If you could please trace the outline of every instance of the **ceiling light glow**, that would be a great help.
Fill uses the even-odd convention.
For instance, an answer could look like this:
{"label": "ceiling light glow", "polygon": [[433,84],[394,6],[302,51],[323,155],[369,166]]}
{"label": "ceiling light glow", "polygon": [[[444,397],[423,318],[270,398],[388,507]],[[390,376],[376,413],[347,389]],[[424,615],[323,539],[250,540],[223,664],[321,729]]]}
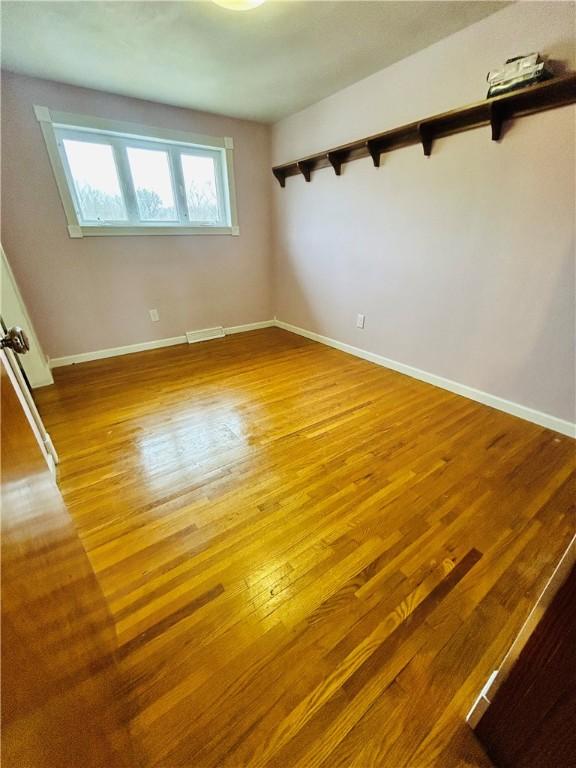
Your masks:
{"label": "ceiling light glow", "polygon": [[213,0],[213,2],[222,7],[227,9],[239,11],[244,11],[253,9],[263,4],[266,0]]}

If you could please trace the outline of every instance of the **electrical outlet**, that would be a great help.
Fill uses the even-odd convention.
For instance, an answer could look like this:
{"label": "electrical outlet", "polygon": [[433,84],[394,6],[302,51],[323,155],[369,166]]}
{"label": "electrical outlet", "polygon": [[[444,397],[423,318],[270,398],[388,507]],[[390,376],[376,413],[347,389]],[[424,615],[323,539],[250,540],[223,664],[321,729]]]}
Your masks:
{"label": "electrical outlet", "polygon": [[150,309],[149,312],[150,318],[152,322],[156,322],[159,321],[159,314],[157,309]]}
{"label": "electrical outlet", "polygon": [[357,314],[356,324],[356,328],[363,329],[365,325],[365,315],[363,314]]}

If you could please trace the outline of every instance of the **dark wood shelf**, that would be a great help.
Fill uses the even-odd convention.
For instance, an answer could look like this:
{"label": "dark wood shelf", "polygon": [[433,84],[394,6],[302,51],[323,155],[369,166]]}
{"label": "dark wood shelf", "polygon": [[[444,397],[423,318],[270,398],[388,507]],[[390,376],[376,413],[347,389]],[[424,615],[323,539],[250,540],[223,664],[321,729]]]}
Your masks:
{"label": "dark wood shelf", "polygon": [[380,167],[381,154],[403,147],[421,143],[425,156],[430,156],[435,139],[490,124],[492,141],[500,140],[503,124],[508,120],[576,102],[576,73],[568,73],[526,88],[407,124],[394,129],[327,150],[292,162],[276,166],[272,170],[281,187],[285,186],[287,177],[301,175],[309,182],[313,171],[327,167],[332,167],[336,175],[340,176],[343,163],[371,156],[375,167]]}

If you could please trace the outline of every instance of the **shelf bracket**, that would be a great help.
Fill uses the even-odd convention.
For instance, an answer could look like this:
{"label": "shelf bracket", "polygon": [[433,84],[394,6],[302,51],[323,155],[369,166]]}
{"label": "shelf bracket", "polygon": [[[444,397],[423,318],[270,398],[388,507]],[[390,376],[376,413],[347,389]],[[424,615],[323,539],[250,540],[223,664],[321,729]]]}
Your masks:
{"label": "shelf bracket", "polygon": [[286,180],[285,171],[280,168],[273,168],[272,170],[273,174],[280,184],[281,188],[285,188],[286,184]]}
{"label": "shelf bracket", "polygon": [[497,102],[492,102],[490,105],[490,113],[491,135],[493,141],[498,141],[500,140],[502,128],[505,117],[505,111],[501,104]]}
{"label": "shelf bracket", "polygon": [[336,176],[340,176],[341,174],[342,158],[340,154],[336,152],[328,152],[326,156],[329,162],[333,168]]}
{"label": "shelf bracket", "polygon": [[372,158],[374,166],[376,168],[380,167],[380,163],[381,149],[376,140],[366,140],[366,147],[368,152]]}
{"label": "shelf bracket", "polygon": [[306,182],[311,182],[311,163],[306,161],[298,161],[297,164],[298,169],[304,177]]}
{"label": "shelf bracket", "polygon": [[432,128],[429,124],[423,123],[419,123],[417,128],[420,139],[423,149],[424,155],[428,158],[431,154],[432,146],[434,137]]}

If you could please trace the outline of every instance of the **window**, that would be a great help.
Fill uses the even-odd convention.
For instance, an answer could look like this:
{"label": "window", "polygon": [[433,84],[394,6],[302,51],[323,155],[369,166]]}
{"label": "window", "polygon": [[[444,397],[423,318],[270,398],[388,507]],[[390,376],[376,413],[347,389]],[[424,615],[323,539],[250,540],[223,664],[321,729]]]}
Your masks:
{"label": "window", "polygon": [[82,219],[86,221],[127,221],[127,216],[125,204],[119,184],[113,152],[111,145],[68,139],[64,139],[63,143],[74,185],[75,193]]}
{"label": "window", "polygon": [[236,217],[233,176],[231,139],[194,136],[187,134],[54,112],[42,107],[34,107],[41,125],[67,218],[70,236],[150,234],[239,234]]}
{"label": "window", "polygon": [[178,215],[176,207],[169,162],[169,155],[166,151],[133,147],[128,147],[127,151],[129,165],[134,185],[139,214],[142,221],[178,221]]}
{"label": "window", "polygon": [[219,212],[219,197],[217,189],[217,175],[213,157],[183,153],[181,156],[188,212],[191,218],[200,221],[208,221],[212,218],[218,218]]}

